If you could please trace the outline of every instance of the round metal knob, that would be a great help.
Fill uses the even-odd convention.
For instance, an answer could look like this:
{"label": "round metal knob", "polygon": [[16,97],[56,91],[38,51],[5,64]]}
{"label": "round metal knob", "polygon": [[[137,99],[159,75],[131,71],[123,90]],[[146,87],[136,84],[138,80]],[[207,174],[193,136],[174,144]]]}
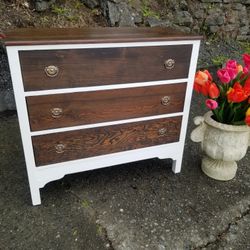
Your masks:
{"label": "round metal knob", "polygon": [[63,113],[63,109],[61,108],[53,108],[49,111],[51,111],[51,116],[54,118],[60,118],[61,117]]}
{"label": "round metal knob", "polygon": [[170,100],[171,100],[170,96],[164,96],[161,100],[162,105],[166,106],[170,104]]}
{"label": "round metal knob", "polygon": [[64,144],[61,143],[56,145],[55,146],[56,153],[60,154],[64,152],[66,147]]}
{"label": "round metal knob", "polygon": [[164,136],[166,134],[167,130],[166,128],[162,128],[158,130],[158,135],[160,136]]}
{"label": "round metal knob", "polygon": [[173,59],[167,59],[164,63],[165,68],[168,69],[173,69],[175,65],[175,60]]}
{"label": "round metal knob", "polygon": [[46,67],[45,68],[45,72],[48,77],[55,77],[57,76],[59,72],[59,68],[57,66],[51,65]]}

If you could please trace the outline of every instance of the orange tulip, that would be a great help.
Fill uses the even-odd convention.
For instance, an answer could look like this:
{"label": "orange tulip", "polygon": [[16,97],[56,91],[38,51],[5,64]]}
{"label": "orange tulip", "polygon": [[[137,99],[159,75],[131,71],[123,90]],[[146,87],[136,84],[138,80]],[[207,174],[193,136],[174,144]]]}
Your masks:
{"label": "orange tulip", "polygon": [[215,83],[211,83],[208,88],[208,93],[210,97],[211,98],[213,99],[218,97],[220,95],[220,91]]}
{"label": "orange tulip", "polygon": [[237,70],[238,74],[239,72],[243,72],[243,66],[239,64],[237,66]]}
{"label": "orange tulip", "polygon": [[197,93],[201,93],[205,96],[208,96],[208,92],[209,82],[207,82],[202,85],[200,85],[196,83],[194,85],[194,89]]}
{"label": "orange tulip", "polygon": [[208,94],[208,90],[210,82],[211,80],[212,82],[212,77],[210,73],[206,70],[202,71],[198,71],[195,76],[194,86],[194,90],[199,93],[201,93],[205,96],[209,95]]}
{"label": "orange tulip", "polygon": [[247,99],[248,98],[248,94],[244,91],[244,89],[240,83],[238,82],[236,82],[233,87],[233,88],[230,87],[227,93],[227,96],[228,102],[239,103]]}
{"label": "orange tulip", "polygon": [[199,71],[198,71],[195,76],[195,83],[199,85],[204,85],[208,80],[208,76],[205,72]]}
{"label": "orange tulip", "polygon": [[250,107],[247,109],[246,116],[250,116]]}
{"label": "orange tulip", "polygon": [[208,70],[204,70],[203,72],[208,76],[208,80],[211,81],[213,81],[212,76],[209,72]]}

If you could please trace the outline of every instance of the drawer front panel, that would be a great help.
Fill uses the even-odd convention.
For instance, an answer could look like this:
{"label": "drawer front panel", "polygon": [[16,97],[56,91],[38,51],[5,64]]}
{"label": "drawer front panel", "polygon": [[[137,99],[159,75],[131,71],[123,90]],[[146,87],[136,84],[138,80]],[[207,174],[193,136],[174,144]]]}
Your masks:
{"label": "drawer front panel", "polygon": [[179,84],[164,85],[156,86],[125,89],[108,90],[102,91],[52,95],[44,96],[32,96],[26,98],[28,108],[31,130],[34,131],[54,128],[65,127],[87,124],[111,121],[157,115],[176,112],[182,112],[185,98],[186,83]]}
{"label": "drawer front panel", "polygon": [[181,78],[188,78],[189,66],[192,49],[192,45],[172,45],[170,46],[139,47],[121,48],[105,48],[85,49],[53,50],[31,51],[20,51],[19,54],[25,91],[78,87],[104,85],[163,80]]}
{"label": "drawer front panel", "polygon": [[176,117],[172,118],[168,118],[132,123],[102,127],[89,129],[57,133],[32,137],[34,151],[36,164],[38,166],[78,159],[129,150],[174,142],[178,141],[179,137],[182,117]]}

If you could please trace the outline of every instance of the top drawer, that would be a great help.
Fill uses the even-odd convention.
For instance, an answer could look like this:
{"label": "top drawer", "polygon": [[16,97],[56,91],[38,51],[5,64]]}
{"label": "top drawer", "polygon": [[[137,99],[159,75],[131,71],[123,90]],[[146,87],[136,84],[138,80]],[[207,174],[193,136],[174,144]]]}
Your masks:
{"label": "top drawer", "polygon": [[19,53],[22,73],[25,92],[26,91],[79,87],[116,84],[139,82],[164,80],[188,77],[189,67],[192,49],[192,45],[172,45],[168,46],[131,47],[127,48],[102,48],[80,49],[54,50],[20,51]]}

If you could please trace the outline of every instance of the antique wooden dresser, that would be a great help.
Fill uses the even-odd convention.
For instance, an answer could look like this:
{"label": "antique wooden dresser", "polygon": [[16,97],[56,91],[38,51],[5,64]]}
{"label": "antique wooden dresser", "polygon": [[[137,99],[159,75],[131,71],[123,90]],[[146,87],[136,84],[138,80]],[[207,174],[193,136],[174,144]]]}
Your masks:
{"label": "antique wooden dresser", "polygon": [[5,41],[13,84],[22,139],[33,205],[41,204],[40,189],[48,182],[62,178],[66,174],[73,173],[156,157],[173,159],[173,172],[180,173],[194,77],[201,37],[181,34],[168,29],[157,28],[86,28],[84,29],[20,29],[8,33]]}

